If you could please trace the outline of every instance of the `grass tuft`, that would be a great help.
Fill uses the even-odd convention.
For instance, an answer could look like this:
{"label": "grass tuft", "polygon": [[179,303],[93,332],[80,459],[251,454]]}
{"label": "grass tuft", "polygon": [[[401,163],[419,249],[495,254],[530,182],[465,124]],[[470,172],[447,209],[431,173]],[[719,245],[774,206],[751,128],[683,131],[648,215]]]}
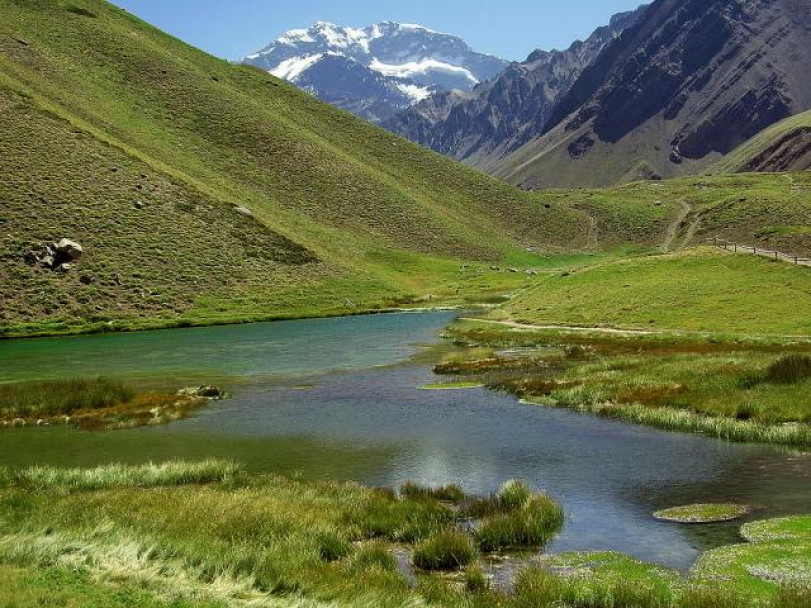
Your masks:
{"label": "grass tuft", "polygon": [[483,551],[492,552],[532,547],[537,548],[544,547],[561,528],[564,518],[563,510],[556,502],[543,495],[535,495],[525,505],[510,511],[490,516],[482,521],[475,534],[476,540]]}
{"label": "grass tuft", "polygon": [[466,497],[464,491],[457,485],[449,485],[437,487],[427,487],[408,481],[400,488],[400,494],[404,499],[417,500],[427,498],[459,505]]}
{"label": "grass tuft", "polygon": [[473,562],[477,558],[478,553],[472,539],[465,533],[455,530],[445,530],[432,535],[415,547],[413,558],[414,565],[420,569],[433,571],[440,570],[453,570],[463,568]]}
{"label": "grass tuft", "polygon": [[395,571],[399,568],[397,561],[385,543],[381,541],[374,541],[365,544],[356,552],[351,561],[350,568],[354,571],[362,571],[374,568],[386,571]]}

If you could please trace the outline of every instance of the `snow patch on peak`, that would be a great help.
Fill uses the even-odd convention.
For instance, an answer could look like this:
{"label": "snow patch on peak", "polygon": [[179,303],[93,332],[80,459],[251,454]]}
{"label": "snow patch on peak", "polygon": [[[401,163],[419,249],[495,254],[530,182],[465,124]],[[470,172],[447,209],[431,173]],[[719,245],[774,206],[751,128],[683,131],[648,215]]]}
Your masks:
{"label": "snow patch on peak", "polygon": [[414,84],[398,83],[395,87],[411,99],[415,103],[422,101],[430,96],[432,91],[427,87],[422,87]]}
{"label": "snow patch on peak", "polygon": [[323,58],[324,54],[317,54],[313,55],[293,57],[282,62],[269,73],[279,78],[287,80],[294,83],[300,75],[316,63]]}
{"label": "snow patch on peak", "polygon": [[303,29],[294,29],[285,33],[275,41],[278,43],[288,45],[294,45],[298,43],[310,43],[315,41],[311,36],[309,30]]}
{"label": "snow patch on peak", "polygon": [[370,69],[381,73],[385,75],[403,79],[408,79],[417,76],[423,76],[430,72],[442,72],[452,74],[462,75],[474,85],[479,83],[478,79],[474,76],[472,72],[466,68],[457,66],[434,59],[427,59],[395,65],[382,63],[378,59],[374,59],[370,65]]}

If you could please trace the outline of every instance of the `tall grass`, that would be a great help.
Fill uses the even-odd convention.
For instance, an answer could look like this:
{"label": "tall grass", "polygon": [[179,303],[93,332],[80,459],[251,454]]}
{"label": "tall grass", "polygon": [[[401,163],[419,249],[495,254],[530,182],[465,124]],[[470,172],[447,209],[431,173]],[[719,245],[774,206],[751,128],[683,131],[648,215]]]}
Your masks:
{"label": "tall grass", "polygon": [[780,384],[795,384],[811,377],[811,356],[798,354],[790,354],[782,357],[770,365],[765,375],[765,381]]}
{"label": "tall grass", "polygon": [[175,486],[221,482],[233,479],[240,472],[241,467],[233,462],[212,459],[194,463],[189,463],[177,461],[139,466],[111,465],[89,469],[72,468],[64,469],[37,466],[18,471],[0,470],[0,485],[14,485],[37,490],[85,491],[115,488]]}
{"label": "tall grass", "polygon": [[425,570],[453,570],[463,568],[473,562],[479,556],[475,546],[469,535],[457,530],[445,530],[432,535],[417,545],[414,550],[413,561],[414,565]]}
{"label": "tall grass", "polygon": [[521,506],[503,513],[492,515],[482,521],[475,534],[476,540],[483,551],[492,552],[531,547],[543,547],[560,529],[564,520],[564,515],[560,506],[546,496],[536,495]]}
{"label": "tall grass", "polygon": [[407,482],[400,488],[400,495],[405,498],[415,500],[429,498],[449,503],[458,504],[462,502],[466,497],[464,491],[457,485],[450,485],[435,487],[428,487],[422,486],[413,482]]}
{"label": "tall grass", "polygon": [[0,385],[0,418],[55,416],[61,414],[68,415],[78,410],[106,408],[124,403],[132,399],[135,395],[134,391],[119,380],[98,378],[96,379],[72,379],[43,382],[30,382],[8,385]]}

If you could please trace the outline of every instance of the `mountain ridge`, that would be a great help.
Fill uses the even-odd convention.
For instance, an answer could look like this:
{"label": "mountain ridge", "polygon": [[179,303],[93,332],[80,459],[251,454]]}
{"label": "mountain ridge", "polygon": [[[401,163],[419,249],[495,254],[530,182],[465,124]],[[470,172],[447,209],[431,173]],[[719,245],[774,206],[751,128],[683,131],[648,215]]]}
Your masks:
{"label": "mountain ridge", "polygon": [[442,33],[420,25],[386,21],[361,28],[343,27],[321,20],[309,28],[289,30],[262,49],[245,57],[242,62],[263,69],[289,81],[327,102],[352,112],[371,122],[379,122],[425,98],[433,92],[458,89],[467,90],[499,73],[509,63],[495,56],[475,52],[458,36]]}
{"label": "mountain ridge", "polygon": [[811,107],[811,88],[803,75],[811,71],[811,6],[791,0],[686,0],[656,0],[636,25],[614,41],[585,71],[557,105],[541,136],[505,158],[492,173],[515,184],[531,187],[586,185],[601,186],[634,179],[665,178],[700,172],[770,125]]}

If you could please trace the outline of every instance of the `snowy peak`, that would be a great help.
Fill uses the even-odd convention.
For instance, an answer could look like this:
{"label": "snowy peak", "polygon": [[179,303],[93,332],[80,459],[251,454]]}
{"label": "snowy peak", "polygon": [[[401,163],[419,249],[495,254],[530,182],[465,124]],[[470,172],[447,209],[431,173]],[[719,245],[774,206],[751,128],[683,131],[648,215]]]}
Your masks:
{"label": "snowy peak", "polygon": [[[243,62],[262,68],[307,90],[321,98],[376,122],[408,107],[433,93],[458,89],[469,91],[479,83],[495,76],[507,66],[508,62],[493,56],[475,52],[460,37],[435,31],[423,26],[389,21],[361,28],[343,27],[327,22],[318,22],[309,28],[287,31],[266,47],[245,58]],[[385,89],[387,101],[365,98],[373,88],[379,95]],[[351,91],[351,82],[363,83],[362,90]],[[374,115],[364,111],[356,111],[360,107],[376,107]],[[340,87],[343,97],[336,96],[335,85],[343,79]],[[336,57],[344,58],[343,62],[325,61]],[[336,74],[327,74],[327,68],[340,71]]]}

